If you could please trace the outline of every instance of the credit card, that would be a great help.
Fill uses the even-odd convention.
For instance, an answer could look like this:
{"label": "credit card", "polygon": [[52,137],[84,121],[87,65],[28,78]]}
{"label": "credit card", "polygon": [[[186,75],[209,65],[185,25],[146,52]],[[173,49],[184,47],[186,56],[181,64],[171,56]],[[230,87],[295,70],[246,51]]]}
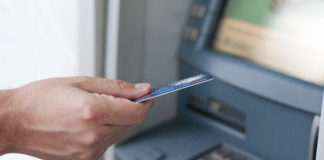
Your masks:
{"label": "credit card", "polygon": [[133,102],[140,102],[154,98],[170,93],[186,88],[200,84],[210,81],[214,79],[215,78],[210,75],[206,74],[202,74],[198,75],[181,80],[177,81],[161,87],[154,89],[152,89],[150,93],[140,98],[133,100]]}

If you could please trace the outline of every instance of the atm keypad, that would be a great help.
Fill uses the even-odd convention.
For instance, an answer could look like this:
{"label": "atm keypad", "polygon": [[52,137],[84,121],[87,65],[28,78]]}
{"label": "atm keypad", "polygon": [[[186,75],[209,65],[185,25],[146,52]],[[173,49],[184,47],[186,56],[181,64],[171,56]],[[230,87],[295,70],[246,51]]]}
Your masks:
{"label": "atm keypad", "polygon": [[206,153],[199,157],[193,160],[251,160],[251,159],[233,150],[223,146],[220,146],[213,150],[207,153]]}
{"label": "atm keypad", "polygon": [[206,13],[207,8],[205,4],[204,4],[197,3],[193,4],[191,12],[192,17],[202,19]]}
{"label": "atm keypad", "polygon": [[193,42],[197,40],[199,33],[199,29],[197,27],[189,26],[188,26],[185,31],[185,38],[190,41]]}

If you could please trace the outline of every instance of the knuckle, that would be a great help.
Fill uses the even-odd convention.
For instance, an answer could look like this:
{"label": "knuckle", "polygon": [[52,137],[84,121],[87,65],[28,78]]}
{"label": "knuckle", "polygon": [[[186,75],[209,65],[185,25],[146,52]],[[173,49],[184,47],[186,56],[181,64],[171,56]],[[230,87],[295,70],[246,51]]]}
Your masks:
{"label": "knuckle", "polygon": [[127,85],[128,84],[124,81],[120,80],[112,80],[112,84],[114,88],[121,89],[125,88]]}
{"label": "knuckle", "polygon": [[73,78],[72,85],[76,87],[81,88],[84,86],[86,86],[89,81],[90,81],[91,77],[87,76],[78,76],[80,77]]}
{"label": "knuckle", "polygon": [[100,137],[97,133],[91,132],[86,135],[87,136],[82,137],[82,140],[81,145],[85,147],[90,147],[95,145],[99,143],[100,141]]}
{"label": "knuckle", "polygon": [[81,82],[87,81],[91,78],[88,76],[80,76],[79,79]]}
{"label": "knuckle", "polygon": [[154,103],[154,101],[152,100],[150,101],[146,103],[145,102],[143,109],[144,107],[147,112],[152,108],[152,107]]}
{"label": "knuckle", "polygon": [[81,84],[89,81],[91,77],[87,76],[80,76],[79,78],[78,76],[76,83]]}
{"label": "knuckle", "polygon": [[135,124],[140,124],[144,122],[146,116],[147,115],[142,112],[139,112],[136,116],[135,120]]}
{"label": "knuckle", "polygon": [[145,119],[148,112],[143,108],[142,104],[132,104],[131,107],[128,108],[129,113],[131,113],[132,120],[131,120],[134,125],[139,124],[143,123],[143,122]]}
{"label": "knuckle", "polygon": [[81,116],[82,119],[85,120],[95,120],[97,116],[95,109],[90,105],[86,105],[88,106],[84,106],[81,113],[82,113]]}
{"label": "knuckle", "polygon": [[97,158],[95,152],[84,152],[80,154],[78,159],[83,160],[93,160]]}

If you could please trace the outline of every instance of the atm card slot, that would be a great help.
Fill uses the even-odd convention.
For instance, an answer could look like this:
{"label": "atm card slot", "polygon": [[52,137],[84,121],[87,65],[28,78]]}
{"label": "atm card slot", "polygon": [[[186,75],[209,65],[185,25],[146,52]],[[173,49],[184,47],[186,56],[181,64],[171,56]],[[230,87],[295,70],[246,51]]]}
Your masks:
{"label": "atm card slot", "polygon": [[228,105],[219,102],[212,99],[207,100],[206,98],[198,97],[200,96],[195,96],[191,95],[190,97],[189,95],[189,102],[188,107],[193,111],[211,119],[234,130],[244,134],[246,130],[245,124],[246,120],[246,115],[242,112]]}

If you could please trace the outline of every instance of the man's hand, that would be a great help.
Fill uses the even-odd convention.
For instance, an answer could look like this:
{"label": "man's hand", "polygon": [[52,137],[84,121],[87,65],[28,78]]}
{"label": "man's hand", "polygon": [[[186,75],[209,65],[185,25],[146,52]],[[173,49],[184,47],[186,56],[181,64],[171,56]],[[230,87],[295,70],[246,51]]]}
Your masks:
{"label": "man's hand", "polygon": [[148,83],[134,85],[123,81],[98,78],[82,77],[75,77],[73,78],[58,78],[39,81],[31,83],[19,88],[2,92],[0,100],[0,152],[4,153],[13,152],[22,153],[31,155],[48,160],[95,160],[111,145],[121,138],[130,126],[138,124],[142,122],[151,108],[153,101],[147,101],[143,103],[134,103],[129,100],[141,97],[149,92],[151,87]]}

